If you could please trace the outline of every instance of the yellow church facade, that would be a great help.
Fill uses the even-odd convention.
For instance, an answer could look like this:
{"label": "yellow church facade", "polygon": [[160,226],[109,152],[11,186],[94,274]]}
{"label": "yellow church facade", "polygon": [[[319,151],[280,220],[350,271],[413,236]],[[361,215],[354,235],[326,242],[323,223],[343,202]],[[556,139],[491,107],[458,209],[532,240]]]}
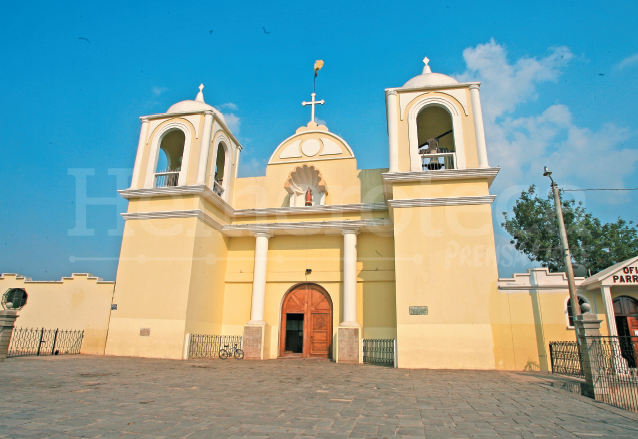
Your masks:
{"label": "yellow church facade", "polygon": [[[386,89],[390,169],[360,170],[349,143],[314,121],[315,94],[310,102],[313,120],[275,147],[263,177],[237,178],[241,147],[218,111],[205,103],[201,89],[195,100],[176,103],[166,113],[143,117],[131,188],[120,192],[129,202],[115,290],[106,354],[182,358],[188,334],[242,335],[247,358],[267,359],[289,356],[329,357],[341,362],[361,362],[361,338],[397,338],[399,367],[485,368],[514,367],[504,364],[501,352],[496,263],[489,187],[499,170],[488,165],[481,112],[478,83],[460,83],[448,76],[431,72],[426,60],[424,72],[401,87]],[[286,346],[288,334],[296,331],[297,341]],[[475,263],[464,264],[468,248]]]}
{"label": "yellow church facade", "polygon": [[[205,103],[202,85],[195,99],[176,103],[163,113],[143,117],[131,185],[119,194],[129,201],[115,285],[78,273],[62,282],[33,282],[23,276],[6,274],[0,277],[0,287],[23,288],[35,297],[20,312],[23,323],[41,327],[42,311],[59,302],[75,306],[57,326],[78,329],[88,328],[83,353],[180,359],[188,357],[189,339],[193,334],[240,335],[246,359],[328,358],[338,362],[362,363],[362,339],[396,339],[398,368],[549,370],[548,342],[576,339],[567,313],[568,295],[565,274],[535,270],[506,279],[498,279],[491,205],[495,197],[489,190],[500,169],[489,166],[480,104],[480,82],[460,83],[447,75],[432,73],[426,57],[423,72],[400,87],[385,89],[389,169],[358,169],[355,151],[346,140],[315,122],[316,95],[303,104],[311,107],[311,120],[273,148],[263,177],[237,178],[242,147],[219,111]],[[638,290],[623,291],[577,279],[584,300],[604,312],[602,333],[615,332],[612,301],[621,293],[638,300]]]}

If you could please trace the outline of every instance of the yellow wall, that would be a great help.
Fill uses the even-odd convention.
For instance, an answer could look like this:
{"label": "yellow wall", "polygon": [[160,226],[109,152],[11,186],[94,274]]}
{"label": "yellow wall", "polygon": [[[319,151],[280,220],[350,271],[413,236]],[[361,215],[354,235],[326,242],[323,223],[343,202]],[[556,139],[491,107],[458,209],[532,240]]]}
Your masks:
{"label": "yellow wall", "polygon": [[84,331],[81,353],[101,356],[104,352],[109,322],[109,318],[114,286],[114,282],[106,282],[86,274],[74,274],[70,277],[66,277],[59,281],[31,281],[15,274],[3,274],[0,278],[0,292],[4,293],[10,288],[24,288],[27,293],[27,303],[23,309],[18,312],[19,317],[16,321],[16,327],[25,328],[34,328],[80,330]]}
{"label": "yellow wall", "polygon": [[[126,222],[115,291],[114,302],[118,304],[118,310],[112,313],[106,354],[166,358],[182,358],[186,333],[191,329],[212,331],[220,328],[221,322],[215,321],[223,302],[223,291],[220,285],[223,279],[226,240],[197,218],[168,218],[170,219],[130,220]],[[150,337],[140,336],[140,328],[151,328]]]}

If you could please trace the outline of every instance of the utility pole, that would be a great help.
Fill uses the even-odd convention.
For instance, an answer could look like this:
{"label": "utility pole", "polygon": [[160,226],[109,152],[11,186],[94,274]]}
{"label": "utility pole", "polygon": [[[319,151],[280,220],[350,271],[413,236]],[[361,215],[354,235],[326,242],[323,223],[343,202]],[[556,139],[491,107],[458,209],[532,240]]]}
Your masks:
{"label": "utility pole", "polygon": [[564,255],[564,261],[568,282],[572,313],[572,317],[575,321],[576,316],[582,315],[576,291],[571,256],[563,217],[562,208],[558,186],[553,180],[551,176],[552,172],[545,166],[543,175],[549,177],[551,181],[551,185],[553,192],[556,214],[559,226],[561,243]]}

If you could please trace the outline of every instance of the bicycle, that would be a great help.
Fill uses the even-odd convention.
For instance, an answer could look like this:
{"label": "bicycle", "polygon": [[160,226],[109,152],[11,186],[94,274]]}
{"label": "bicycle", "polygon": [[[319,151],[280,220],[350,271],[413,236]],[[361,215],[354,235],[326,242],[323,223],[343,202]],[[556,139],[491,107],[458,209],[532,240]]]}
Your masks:
{"label": "bicycle", "polygon": [[225,345],[223,346],[225,347],[220,349],[218,354],[220,359],[225,359],[232,355],[236,358],[234,359],[240,360],[244,358],[244,354],[243,350],[239,349],[236,344],[234,344],[232,349],[229,349],[229,345]]}

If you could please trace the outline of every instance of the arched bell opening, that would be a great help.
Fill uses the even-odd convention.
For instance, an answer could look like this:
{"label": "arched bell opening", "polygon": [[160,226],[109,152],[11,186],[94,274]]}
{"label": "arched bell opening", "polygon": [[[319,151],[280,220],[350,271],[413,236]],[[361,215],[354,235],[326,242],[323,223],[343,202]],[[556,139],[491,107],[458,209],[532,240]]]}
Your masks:
{"label": "arched bell opening", "polygon": [[331,358],[332,346],[332,337],[333,303],[327,291],[318,284],[308,283],[302,283],[294,286],[287,291],[282,301],[279,346],[279,357],[300,357]]}
{"label": "arched bell opening", "polygon": [[227,172],[227,149],[226,145],[223,141],[218,143],[217,148],[215,164],[213,176],[213,190],[217,195],[222,196],[226,190],[226,181],[225,175]]}
{"label": "arched bell opening", "polygon": [[180,172],[182,168],[182,162],[184,154],[185,138],[184,132],[178,129],[173,129],[164,134],[161,140],[159,153],[155,171],[155,187],[163,187],[178,186]]}
{"label": "arched bell opening", "polygon": [[422,166],[424,170],[457,169],[456,165],[454,133],[452,116],[447,109],[438,105],[430,105],[423,108],[418,114],[416,120],[418,144],[418,152],[422,159]]}

